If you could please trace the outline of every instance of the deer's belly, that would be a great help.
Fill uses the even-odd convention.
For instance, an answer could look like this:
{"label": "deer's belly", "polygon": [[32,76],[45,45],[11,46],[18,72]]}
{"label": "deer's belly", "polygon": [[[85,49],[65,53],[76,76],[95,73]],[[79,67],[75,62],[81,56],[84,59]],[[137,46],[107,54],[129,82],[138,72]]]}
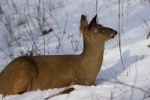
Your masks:
{"label": "deer's belly", "polygon": [[47,76],[49,75],[42,75],[37,78],[33,79],[32,86],[32,90],[43,89],[41,90],[45,89],[54,88],[58,88],[65,87],[71,84],[73,80],[72,75],[66,74],[68,73],[64,74],[54,73],[56,74],[51,75]]}

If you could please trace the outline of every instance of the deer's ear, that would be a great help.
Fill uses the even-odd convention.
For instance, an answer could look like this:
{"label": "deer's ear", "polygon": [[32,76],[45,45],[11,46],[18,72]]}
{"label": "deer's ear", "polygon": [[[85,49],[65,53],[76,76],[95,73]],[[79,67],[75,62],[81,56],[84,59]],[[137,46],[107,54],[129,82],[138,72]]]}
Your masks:
{"label": "deer's ear", "polygon": [[88,23],[87,19],[85,15],[81,15],[80,24],[80,30],[83,34],[84,33],[86,28],[88,27]]}
{"label": "deer's ear", "polygon": [[97,29],[97,24],[98,26],[97,21],[97,15],[95,15],[95,16],[90,23],[88,27],[88,30],[93,30]]}

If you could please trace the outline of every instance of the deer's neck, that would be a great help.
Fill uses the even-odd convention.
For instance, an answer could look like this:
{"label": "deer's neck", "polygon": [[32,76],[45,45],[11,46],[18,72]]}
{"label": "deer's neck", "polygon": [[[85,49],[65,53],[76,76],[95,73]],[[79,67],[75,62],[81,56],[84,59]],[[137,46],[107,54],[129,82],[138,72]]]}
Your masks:
{"label": "deer's neck", "polygon": [[96,76],[100,69],[103,59],[104,46],[104,42],[100,41],[102,40],[98,41],[100,43],[92,43],[91,41],[85,40],[84,41],[84,48],[83,52],[81,56],[82,56],[82,59],[81,66],[83,70],[81,71],[85,71],[86,74],[87,72],[87,77],[92,78],[96,78]]}

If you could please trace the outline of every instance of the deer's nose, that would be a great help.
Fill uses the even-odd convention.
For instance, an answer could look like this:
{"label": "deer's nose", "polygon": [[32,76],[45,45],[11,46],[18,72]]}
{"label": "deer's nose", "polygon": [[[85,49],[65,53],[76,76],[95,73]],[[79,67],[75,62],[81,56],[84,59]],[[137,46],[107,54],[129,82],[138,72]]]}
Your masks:
{"label": "deer's nose", "polygon": [[115,37],[117,35],[117,31],[115,29],[114,31]]}
{"label": "deer's nose", "polygon": [[111,38],[113,38],[117,35],[117,31],[114,30],[112,34],[111,33]]}

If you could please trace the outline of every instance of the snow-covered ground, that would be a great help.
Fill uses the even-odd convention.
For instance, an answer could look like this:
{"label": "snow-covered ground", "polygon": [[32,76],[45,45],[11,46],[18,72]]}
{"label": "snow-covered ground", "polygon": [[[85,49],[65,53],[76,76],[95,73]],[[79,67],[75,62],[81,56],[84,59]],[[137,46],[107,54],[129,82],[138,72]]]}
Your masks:
{"label": "snow-covered ground", "polygon": [[[89,21],[96,13],[96,0],[0,0],[0,5],[2,10],[0,10],[0,62],[0,71],[14,58],[23,54],[30,54],[33,50],[33,55],[42,54],[54,55],[59,54],[78,54],[82,52],[83,46],[83,42],[82,36],[79,31],[79,22],[81,14],[85,14]],[[120,57],[120,53],[118,45],[118,36],[114,39],[107,42],[104,57],[102,68],[97,77],[96,86],[81,86],[77,85],[73,86],[75,90],[69,94],[66,94],[53,97],[51,100],[150,100],[150,47],[148,47],[150,44],[150,37],[148,40],[147,37],[150,31],[150,4],[148,0],[120,0],[121,4],[120,9],[121,13],[121,26],[120,30],[121,36],[121,46],[124,69]],[[105,26],[113,28],[119,31],[118,27],[119,23],[118,14],[119,9],[118,0],[98,0],[97,9],[99,23],[103,24]],[[63,89],[50,89],[42,91],[40,90],[25,93],[21,95],[6,96],[3,100],[43,100],[49,96],[57,93]],[[47,35],[41,36],[42,30],[53,28],[54,31]],[[43,16],[47,20],[45,21],[42,20]],[[2,99],[2,95],[0,95],[0,99]],[[37,7],[40,5],[41,8]]]}

